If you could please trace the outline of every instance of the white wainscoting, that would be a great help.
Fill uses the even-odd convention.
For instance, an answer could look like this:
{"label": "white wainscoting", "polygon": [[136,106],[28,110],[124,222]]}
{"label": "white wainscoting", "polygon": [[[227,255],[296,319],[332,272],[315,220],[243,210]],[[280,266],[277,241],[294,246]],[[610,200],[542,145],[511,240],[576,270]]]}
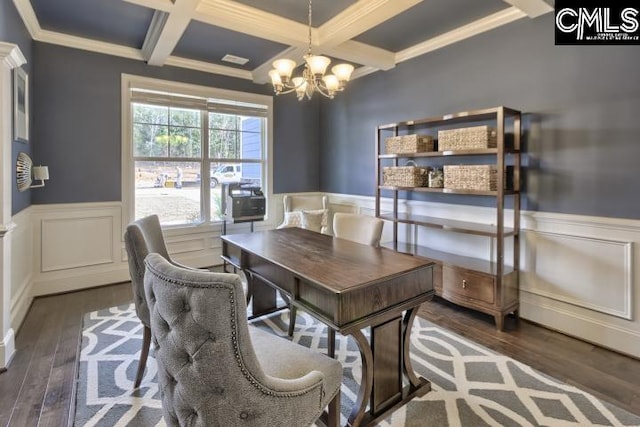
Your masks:
{"label": "white wainscoting", "polygon": [[[520,314],[523,318],[561,332],[640,358],[640,280],[637,272],[640,267],[640,255],[636,249],[640,241],[640,221],[633,220],[523,211],[521,217]],[[412,227],[399,225],[399,240],[407,242],[428,242],[434,248],[463,255],[495,260],[495,243],[489,239],[421,227],[417,230]],[[496,222],[493,208],[410,201],[399,201],[399,211],[491,224]],[[374,215],[375,198],[330,193],[330,204],[351,205],[356,212]],[[392,240],[392,223],[386,223],[382,241]],[[392,199],[382,199],[381,212],[391,212]],[[510,210],[505,220],[508,226],[513,215]],[[506,260],[513,247],[508,245]]]}
{"label": "white wainscoting", "polygon": [[[640,286],[637,272],[640,265],[640,252],[634,249],[640,241],[640,221],[534,212],[522,212],[520,295],[522,317],[545,326],[636,357],[640,357],[640,321],[638,314],[640,303]],[[12,327],[17,330],[34,296],[70,291],[129,280],[127,260],[123,242],[122,205],[118,202],[50,205],[34,205],[12,218],[17,227],[12,232]],[[221,227],[217,225],[204,229],[168,229],[165,233],[168,248],[174,259],[189,265],[201,267],[220,264],[220,241]],[[473,236],[399,226],[400,240],[424,242],[427,238],[431,245],[451,251],[494,259],[494,244]],[[444,217],[490,223],[495,221],[492,208],[407,201],[400,203],[401,210]],[[331,212],[356,212],[374,215],[375,201],[373,197],[329,194]],[[282,194],[272,196],[268,221],[256,223],[255,230],[273,228],[282,222]],[[227,234],[249,231],[249,224],[229,224]],[[392,225],[386,223],[382,241],[392,240]],[[391,200],[383,200],[382,211],[391,211]]]}
{"label": "white wainscoting", "polygon": [[10,234],[11,242],[11,294],[10,323],[14,331],[17,331],[19,326],[22,322],[30,306],[33,299],[32,285],[33,269],[34,264],[33,259],[35,238],[31,218],[31,208],[27,208],[16,215],[12,217],[15,227]]}
{"label": "white wainscoting", "polygon": [[[23,277],[27,285],[20,288],[30,289],[26,294],[30,297],[65,292],[125,281],[129,280],[127,256],[123,241],[124,227],[122,216],[122,202],[102,202],[98,203],[88,203],[33,205],[19,214],[26,219],[13,234],[17,236],[28,232],[33,236],[30,246],[19,246],[19,253],[31,254],[27,270],[32,274]],[[163,233],[171,257],[182,263],[196,267],[204,267],[221,264],[221,224],[204,227],[167,228]],[[255,230],[273,228],[282,221],[282,195],[275,195],[271,200],[268,220],[255,223]],[[227,233],[249,232],[250,223],[228,224]]]}

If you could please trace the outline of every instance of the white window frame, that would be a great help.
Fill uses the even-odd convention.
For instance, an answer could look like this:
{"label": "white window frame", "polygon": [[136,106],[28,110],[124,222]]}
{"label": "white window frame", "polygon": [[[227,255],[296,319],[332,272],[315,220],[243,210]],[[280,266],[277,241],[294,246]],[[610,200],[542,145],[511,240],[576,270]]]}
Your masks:
{"label": "white window frame", "polygon": [[[267,205],[265,221],[269,219],[269,208],[272,197],[273,169],[273,96],[230,90],[164,80],[128,74],[122,74],[121,85],[121,131],[122,139],[121,143],[122,151],[121,159],[122,171],[121,181],[122,207],[122,231],[135,218],[135,188],[134,157],[132,141],[132,125],[133,115],[131,107],[131,88],[166,92],[211,99],[219,99],[258,104],[267,106],[265,141],[262,168],[262,190],[267,199]],[[168,228],[185,232],[195,232],[220,230],[221,221],[211,221],[209,209],[205,209],[205,216],[202,223],[165,226]],[[209,188],[205,188],[201,197],[209,197]]]}

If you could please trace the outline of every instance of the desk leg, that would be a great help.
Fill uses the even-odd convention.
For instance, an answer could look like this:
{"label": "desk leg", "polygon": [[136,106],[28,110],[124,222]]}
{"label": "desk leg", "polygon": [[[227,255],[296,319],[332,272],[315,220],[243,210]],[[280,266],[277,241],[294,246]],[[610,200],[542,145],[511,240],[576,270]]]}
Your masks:
{"label": "desk leg", "polygon": [[356,401],[349,417],[347,426],[352,427],[359,426],[365,415],[365,409],[371,395],[373,384],[373,357],[370,345],[366,338],[359,329],[351,334],[359,348],[362,361],[362,375],[360,387]]}
{"label": "desk leg", "polygon": [[249,286],[251,290],[252,308],[252,317],[256,317],[262,315],[270,313],[277,309],[276,302],[276,290],[251,274],[248,279],[250,283]]}
{"label": "desk leg", "polygon": [[410,339],[412,326],[418,311],[418,307],[415,307],[406,311],[403,321],[403,372],[409,381],[409,392],[418,396],[422,396],[431,390],[431,386],[429,381],[421,377],[417,377],[413,368],[410,355]]}
{"label": "desk leg", "polygon": [[[424,395],[432,389],[429,381],[416,375],[413,369],[410,357],[410,338],[412,326],[417,313],[418,307],[406,311],[404,317],[394,318],[382,324],[371,327],[371,344],[364,336],[360,330],[351,333],[359,348],[362,361],[362,376],[360,389],[355,403],[348,420],[347,427],[366,426],[376,426],[377,422],[385,418],[415,397]],[[402,383],[403,374],[410,384],[403,388]],[[368,402],[371,410],[364,412]]]}

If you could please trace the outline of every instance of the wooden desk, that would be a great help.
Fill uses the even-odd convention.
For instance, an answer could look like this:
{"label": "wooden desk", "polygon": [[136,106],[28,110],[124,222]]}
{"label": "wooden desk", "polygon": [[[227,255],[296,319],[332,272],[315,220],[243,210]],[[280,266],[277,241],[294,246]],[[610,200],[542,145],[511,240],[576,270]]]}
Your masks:
{"label": "wooden desk", "polygon": [[[297,228],[286,228],[243,234],[222,236],[222,256],[228,262],[246,272],[251,290],[254,314],[268,313],[275,309],[276,289],[288,294],[292,303],[344,335],[351,335],[358,344],[362,359],[362,381],[356,402],[349,418],[348,426],[373,425],[416,396],[422,396],[430,390],[430,382],[414,374],[409,354],[411,327],[420,304],[433,298],[433,263],[424,259],[402,254],[383,248],[376,248]],[[370,343],[361,331],[364,327],[371,327]],[[409,386],[402,388],[403,375],[408,381]],[[371,409],[365,412],[368,401]]]}

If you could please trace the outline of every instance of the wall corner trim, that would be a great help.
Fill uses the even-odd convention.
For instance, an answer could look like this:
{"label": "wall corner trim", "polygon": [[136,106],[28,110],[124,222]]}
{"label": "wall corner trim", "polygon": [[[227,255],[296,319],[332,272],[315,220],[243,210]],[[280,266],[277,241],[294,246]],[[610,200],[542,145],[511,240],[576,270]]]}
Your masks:
{"label": "wall corner trim", "polygon": [[0,42],[0,62],[5,64],[11,69],[19,67],[27,62],[23,54],[18,45],[4,42]]}

